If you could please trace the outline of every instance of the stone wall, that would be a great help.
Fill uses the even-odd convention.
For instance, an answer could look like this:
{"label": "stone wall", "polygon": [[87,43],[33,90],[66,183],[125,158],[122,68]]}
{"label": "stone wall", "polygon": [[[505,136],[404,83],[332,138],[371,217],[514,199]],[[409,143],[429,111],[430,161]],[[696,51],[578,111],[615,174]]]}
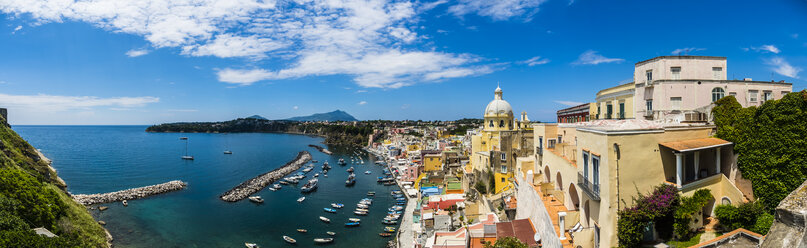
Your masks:
{"label": "stone wall", "polygon": [[792,192],[776,207],[775,220],[761,246],[763,248],[775,248],[784,247],[807,248],[807,229],[806,225],[807,221],[807,180],[801,186]]}
{"label": "stone wall", "polygon": [[561,243],[558,235],[555,231],[549,215],[543,203],[537,193],[531,185],[525,182],[523,174],[519,174],[516,178],[516,182],[518,183],[516,196],[518,200],[515,219],[520,219],[529,218],[542,238],[542,243],[543,247],[561,247]]}

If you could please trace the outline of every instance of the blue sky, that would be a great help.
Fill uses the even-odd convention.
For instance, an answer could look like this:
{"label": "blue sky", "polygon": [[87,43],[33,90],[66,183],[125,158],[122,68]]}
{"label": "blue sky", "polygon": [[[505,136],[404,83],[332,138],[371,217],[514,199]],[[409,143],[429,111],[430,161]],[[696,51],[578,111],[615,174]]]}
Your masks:
{"label": "blue sky", "polygon": [[219,121],[257,114],[270,118],[283,118],[342,109],[361,119],[397,119],[450,120],[468,117],[479,118],[499,82],[515,112],[527,111],[532,120],[552,121],[556,111],[570,104],[592,101],[597,90],[632,80],[633,63],[683,49],[690,55],[727,56],[729,79],[782,80],[793,83],[794,91],[807,88],[807,1],[626,1],[612,2],[581,0],[447,1],[338,0],[330,1],[239,0],[227,1],[187,0],[153,0],[131,1],[89,0],[82,1],[0,0],[0,105],[9,108],[11,124],[151,124],[180,121]]}

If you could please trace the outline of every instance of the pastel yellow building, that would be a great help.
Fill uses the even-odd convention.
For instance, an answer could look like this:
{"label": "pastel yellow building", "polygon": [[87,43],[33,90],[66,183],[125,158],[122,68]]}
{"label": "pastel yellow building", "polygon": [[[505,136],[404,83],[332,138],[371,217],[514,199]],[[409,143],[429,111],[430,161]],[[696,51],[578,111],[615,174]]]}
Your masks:
{"label": "pastel yellow building", "polygon": [[[702,124],[667,124],[642,120],[598,120],[586,123],[564,124],[534,124],[534,130],[536,155],[535,162],[538,167],[534,174],[533,182],[545,189],[545,194],[550,194],[567,209],[567,217],[564,221],[573,225],[579,223],[583,228],[578,232],[573,232],[574,247],[614,247],[618,245],[617,232],[617,211],[632,206],[632,200],[640,194],[647,194],[654,187],[664,183],[677,186],[683,195],[690,196],[698,189],[710,189],[714,199],[697,216],[693,216],[692,229],[702,227],[708,216],[713,216],[714,206],[721,204],[738,204],[753,198],[749,183],[739,174],[731,142],[710,137],[713,126]],[[646,235],[650,240],[654,238],[654,230],[650,229]]]}
{"label": "pastel yellow building", "polygon": [[424,164],[424,171],[428,172],[433,171],[438,171],[442,170],[443,161],[442,156],[442,154],[437,153],[439,154],[426,154],[424,157],[423,166]]}
{"label": "pastel yellow building", "polygon": [[516,168],[516,158],[526,156],[532,152],[532,132],[526,112],[522,112],[520,121],[515,119],[512,108],[508,102],[503,100],[501,88],[497,88],[494,93],[494,98],[487,106],[483,115],[484,119],[483,126],[477,133],[471,137],[471,160],[465,172],[473,172],[473,182],[479,181],[488,184],[492,176],[495,185],[489,185],[495,194],[513,187],[512,179]]}
{"label": "pastel yellow building", "polygon": [[632,82],[601,90],[596,95],[596,110],[592,110],[596,113],[596,119],[631,119],[635,118],[634,113],[634,106],[635,84]]}

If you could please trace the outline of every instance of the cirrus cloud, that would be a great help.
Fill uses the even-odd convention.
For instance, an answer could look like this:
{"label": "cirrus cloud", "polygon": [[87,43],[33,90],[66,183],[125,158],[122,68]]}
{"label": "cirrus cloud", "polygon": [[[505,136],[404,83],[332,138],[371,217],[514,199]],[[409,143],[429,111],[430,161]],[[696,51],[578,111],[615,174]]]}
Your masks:
{"label": "cirrus cloud", "polygon": [[618,58],[608,58],[599,54],[595,51],[589,50],[580,55],[577,60],[572,63],[574,65],[595,65],[603,63],[618,63],[624,61],[624,59]]}
{"label": "cirrus cloud", "polygon": [[789,77],[798,79],[799,78],[798,74],[804,69],[797,67],[793,66],[784,59],[780,57],[775,57],[766,61],[766,64],[770,65],[772,70],[778,74]]}
{"label": "cirrus cloud", "polygon": [[155,103],[159,102],[159,98],[150,96],[140,97],[108,97],[108,98],[92,96],[65,96],[41,94],[33,95],[18,95],[0,94],[0,105],[5,106],[50,111],[60,111],[74,109],[87,109],[95,107],[113,107],[122,108],[141,107],[151,103]]}

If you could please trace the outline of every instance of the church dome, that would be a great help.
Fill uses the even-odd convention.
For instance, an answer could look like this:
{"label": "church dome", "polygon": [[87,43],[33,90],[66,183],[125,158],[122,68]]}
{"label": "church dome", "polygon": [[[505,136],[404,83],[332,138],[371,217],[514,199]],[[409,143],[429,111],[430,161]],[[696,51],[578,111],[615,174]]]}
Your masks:
{"label": "church dome", "polygon": [[489,115],[507,115],[512,116],[513,114],[512,108],[510,104],[506,101],[502,99],[502,91],[498,86],[495,92],[495,98],[486,107],[484,115],[488,116]]}

